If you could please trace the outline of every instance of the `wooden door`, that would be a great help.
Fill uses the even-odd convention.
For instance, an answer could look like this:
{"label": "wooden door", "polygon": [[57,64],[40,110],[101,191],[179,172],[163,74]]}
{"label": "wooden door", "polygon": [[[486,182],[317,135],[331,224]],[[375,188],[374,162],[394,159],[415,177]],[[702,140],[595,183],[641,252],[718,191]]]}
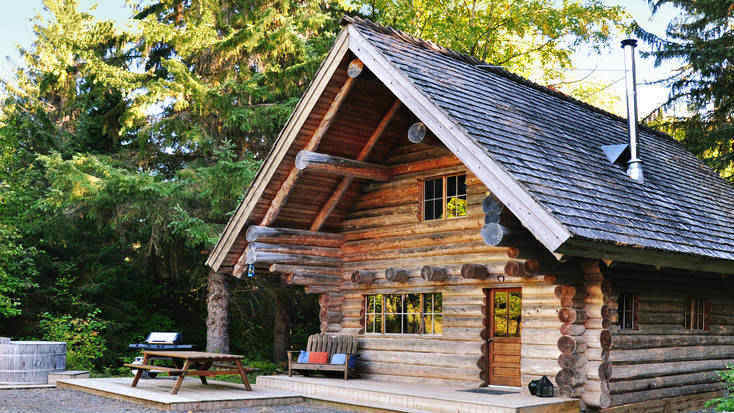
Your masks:
{"label": "wooden door", "polygon": [[488,381],[489,385],[521,386],[520,360],[521,356],[521,331],[520,327],[521,317],[521,288],[498,288],[485,290],[487,324],[489,328],[489,337],[487,338],[489,351],[488,364]]}

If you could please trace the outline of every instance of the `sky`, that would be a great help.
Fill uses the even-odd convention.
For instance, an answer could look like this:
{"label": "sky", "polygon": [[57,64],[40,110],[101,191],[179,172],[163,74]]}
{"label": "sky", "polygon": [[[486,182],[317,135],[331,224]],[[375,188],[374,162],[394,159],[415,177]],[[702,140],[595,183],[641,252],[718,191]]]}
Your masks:
{"label": "sky", "polygon": [[[42,11],[42,0],[6,0],[0,18],[2,33],[0,37],[0,77],[5,78],[14,71],[20,61],[17,46],[29,47],[33,39],[33,30],[31,19]],[[624,74],[623,52],[616,41],[614,46],[602,55],[589,56],[588,50],[581,49],[575,53],[573,61],[576,69],[569,72],[569,79],[582,78],[589,74],[589,69],[596,69],[590,78],[605,84],[612,84],[608,90],[619,97],[619,103],[614,111],[624,115],[625,90],[623,78]],[[645,84],[666,77],[674,67],[670,64],[656,68],[651,60],[643,60],[638,57],[637,66],[638,94],[640,119],[664,102],[668,92],[664,86]],[[639,24],[648,31],[658,34],[663,34],[669,21],[677,15],[676,10],[672,8],[661,9],[653,19],[646,0],[603,0],[607,5],[620,5],[626,8]],[[123,26],[131,12],[123,0],[80,0],[81,9],[89,11],[93,5],[97,5],[91,13],[100,18],[114,20]],[[641,42],[638,48],[641,50],[648,46]]]}

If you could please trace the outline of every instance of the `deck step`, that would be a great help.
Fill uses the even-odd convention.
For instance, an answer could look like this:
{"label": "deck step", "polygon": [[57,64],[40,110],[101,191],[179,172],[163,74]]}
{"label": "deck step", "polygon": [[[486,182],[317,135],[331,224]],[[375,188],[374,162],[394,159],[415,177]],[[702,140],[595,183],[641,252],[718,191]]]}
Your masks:
{"label": "deck step", "polygon": [[515,393],[503,395],[490,395],[468,392],[461,388],[453,389],[435,385],[392,383],[366,379],[358,379],[346,381],[336,378],[272,376],[259,376],[256,381],[259,386],[272,389],[292,391],[310,399],[367,408],[410,413],[426,412],[431,413],[453,413],[457,412],[468,413],[524,413],[528,412],[561,413],[572,413],[579,412],[579,400],[563,398],[541,398]]}

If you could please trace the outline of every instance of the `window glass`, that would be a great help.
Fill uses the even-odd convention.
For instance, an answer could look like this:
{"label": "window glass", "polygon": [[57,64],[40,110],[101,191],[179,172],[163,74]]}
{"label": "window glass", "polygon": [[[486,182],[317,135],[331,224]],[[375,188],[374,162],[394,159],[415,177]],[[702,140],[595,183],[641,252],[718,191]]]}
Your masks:
{"label": "window glass", "polygon": [[412,293],[410,294],[371,295],[365,296],[365,333],[408,334],[438,334],[442,332],[441,293]]}
{"label": "window glass", "polygon": [[507,292],[496,292],[494,298],[494,335],[498,337],[507,337]]}
{"label": "window glass", "polygon": [[442,217],[443,187],[443,180],[439,177],[438,179],[428,180],[424,182],[424,219],[427,220],[439,219]]}
{"label": "window glass", "polygon": [[508,336],[520,337],[521,310],[521,296],[520,292],[511,292],[509,296],[508,315]]}
{"label": "window glass", "polygon": [[[448,218],[453,218],[467,215],[466,175],[454,175],[424,181],[423,202],[423,220],[430,220]],[[444,185],[446,189],[444,194]]]}

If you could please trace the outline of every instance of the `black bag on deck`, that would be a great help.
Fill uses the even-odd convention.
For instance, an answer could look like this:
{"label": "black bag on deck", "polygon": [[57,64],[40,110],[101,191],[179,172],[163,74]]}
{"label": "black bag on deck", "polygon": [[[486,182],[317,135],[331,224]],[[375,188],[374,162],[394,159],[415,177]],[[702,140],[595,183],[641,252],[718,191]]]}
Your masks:
{"label": "black bag on deck", "polygon": [[554,397],[554,388],[552,383],[545,375],[541,379],[533,380],[527,385],[531,394],[538,397]]}

